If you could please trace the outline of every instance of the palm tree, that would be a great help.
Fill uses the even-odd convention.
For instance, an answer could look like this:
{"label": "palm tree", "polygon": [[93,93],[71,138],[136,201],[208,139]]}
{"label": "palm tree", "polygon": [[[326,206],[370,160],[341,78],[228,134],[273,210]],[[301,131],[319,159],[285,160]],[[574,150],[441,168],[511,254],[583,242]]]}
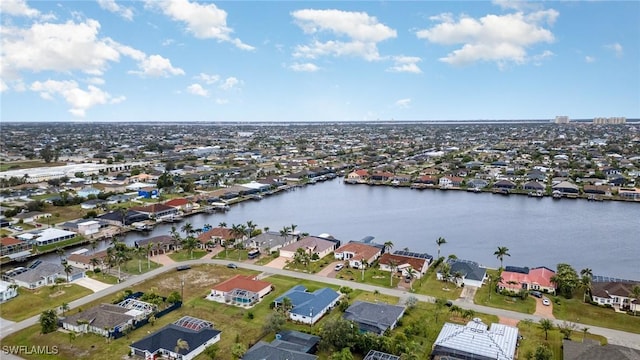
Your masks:
{"label": "palm tree", "polygon": [[181,231],[185,233],[187,236],[191,235],[194,231],[192,224],[190,222],[186,222],[181,228]]}
{"label": "palm tree", "polygon": [[393,287],[393,279],[394,271],[396,271],[397,270],[398,262],[392,259],[390,261],[389,259],[390,275],[390,287]]}
{"label": "palm tree", "polygon": [[445,238],[441,237],[440,237],[436,240],[436,244],[438,245],[438,259],[440,259],[440,251],[441,245],[446,244],[447,242]]}
{"label": "palm tree", "polygon": [[508,248],[503,246],[498,246],[497,250],[494,253],[496,256],[500,261],[500,267],[502,270],[503,266],[503,260],[504,256],[510,256]]}
{"label": "palm tree", "polygon": [[196,248],[198,244],[198,241],[194,236],[190,235],[183,240],[183,245],[186,250],[190,252],[190,258],[193,259],[193,252],[194,248]]}
{"label": "palm tree", "polygon": [[68,311],[70,309],[69,304],[65,302],[63,302],[60,307],[61,311],[62,311],[62,315],[64,316],[67,310]]}
{"label": "palm tree", "polygon": [[90,263],[92,267],[92,271],[93,269],[95,272],[95,268],[100,264],[100,260],[98,258],[94,257],[93,256],[90,260]]}
{"label": "palm tree", "polygon": [[286,239],[289,234],[291,230],[288,226],[284,226],[280,231],[280,235]]}
{"label": "palm tree", "polygon": [[69,275],[73,272],[73,268],[65,259],[62,263],[63,268],[64,266],[64,271],[66,275],[66,282],[69,283]]}
{"label": "palm tree", "polygon": [[390,253],[391,249],[395,246],[394,245],[392,241],[388,241],[384,243],[384,250],[386,253]]}
{"label": "palm tree", "polygon": [[97,248],[97,242],[94,240],[93,239],[90,243],[90,244],[92,251],[92,255],[95,255],[95,251]]}
{"label": "palm tree", "polygon": [[138,259],[139,274],[140,273],[142,273],[142,267],[141,263],[143,256],[144,258],[145,250],[147,248],[138,246],[139,247],[137,247],[133,249],[134,253]]}
{"label": "palm tree", "polygon": [[289,316],[289,312],[293,309],[293,304],[290,298],[286,297],[284,297],[280,305],[280,308],[284,314],[288,317]]}
{"label": "palm tree", "polygon": [[64,256],[64,250],[62,248],[58,247],[56,249],[56,253],[60,258],[61,262],[63,260]]}
{"label": "palm tree", "polygon": [[152,242],[148,242],[145,248],[147,255],[148,269],[150,269],[150,258],[152,250],[152,249],[154,245]]}
{"label": "palm tree", "polygon": [[225,228],[227,227],[227,223],[223,221],[222,223],[221,221],[218,225],[218,227]]}
{"label": "palm tree", "polygon": [[366,259],[362,258],[364,259],[361,259],[362,275],[362,280],[364,283],[365,268],[368,267],[368,263]]}
{"label": "palm tree", "polygon": [[292,234],[295,234],[295,230],[297,227],[297,225],[295,224],[291,224],[291,226],[289,228]]}
{"label": "palm tree", "polygon": [[180,338],[179,338],[176,343],[174,350],[175,353],[179,353],[181,349],[182,350],[189,350],[189,345],[187,341]]}
{"label": "palm tree", "polygon": [[181,237],[176,227],[174,226],[172,226],[170,230],[170,235],[172,238],[172,243],[174,251],[177,251],[179,245],[182,241]]}
{"label": "palm tree", "polygon": [[253,233],[257,227],[257,225],[250,220],[246,223],[248,239],[249,238],[251,238]]}
{"label": "palm tree", "polygon": [[545,340],[548,340],[548,331],[553,329],[553,324],[551,320],[547,319],[542,319],[539,321],[541,329],[545,332]]}
{"label": "palm tree", "polygon": [[494,290],[494,284],[497,286],[503,279],[500,274],[494,274],[492,273],[488,275],[489,285],[489,300],[491,300],[491,294]]}

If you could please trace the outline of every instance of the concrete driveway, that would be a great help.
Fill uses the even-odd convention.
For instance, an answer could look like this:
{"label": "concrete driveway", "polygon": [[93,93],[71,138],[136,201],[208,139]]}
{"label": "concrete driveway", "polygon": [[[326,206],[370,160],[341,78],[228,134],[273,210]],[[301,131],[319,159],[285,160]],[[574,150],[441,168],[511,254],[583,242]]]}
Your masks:
{"label": "concrete driveway", "polygon": [[550,299],[550,305],[546,306],[542,303],[543,299],[541,298],[535,298],[536,302],[536,309],[534,313],[534,315],[549,319],[555,319],[554,315],[553,314],[553,301]]}
{"label": "concrete driveway", "polygon": [[461,301],[469,303],[473,303],[474,302],[474,298],[477,290],[477,287],[469,286],[465,286],[462,290],[459,299]]}
{"label": "concrete driveway", "polygon": [[279,257],[277,258],[265,265],[265,266],[273,268],[282,269],[283,269],[289,259],[284,257]]}
{"label": "concrete driveway", "polygon": [[78,285],[82,286],[91,290],[94,292],[97,292],[108,288],[113,285],[108,284],[95,280],[91,278],[86,277],[72,282]]}
{"label": "concrete driveway", "polygon": [[341,260],[337,260],[329,264],[318,272],[317,275],[322,276],[330,277],[331,278],[335,278],[337,273],[339,273],[335,271],[335,266],[340,263],[344,263],[345,262]]}

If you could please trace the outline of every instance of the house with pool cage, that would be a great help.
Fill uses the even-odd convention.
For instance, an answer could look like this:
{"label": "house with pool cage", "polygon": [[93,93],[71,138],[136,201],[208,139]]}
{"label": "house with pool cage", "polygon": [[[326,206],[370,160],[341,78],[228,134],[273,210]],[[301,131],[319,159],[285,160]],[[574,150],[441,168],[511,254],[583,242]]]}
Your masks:
{"label": "house with pool cage", "polygon": [[272,284],[268,282],[256,279],[255,276],[247,275],[237,275],[216,285],[211,289],[211,293],[207,297],[208,300],[216,301],[221,303],[225,303],[237,306],[252,306],[257,303],[273,289]]}

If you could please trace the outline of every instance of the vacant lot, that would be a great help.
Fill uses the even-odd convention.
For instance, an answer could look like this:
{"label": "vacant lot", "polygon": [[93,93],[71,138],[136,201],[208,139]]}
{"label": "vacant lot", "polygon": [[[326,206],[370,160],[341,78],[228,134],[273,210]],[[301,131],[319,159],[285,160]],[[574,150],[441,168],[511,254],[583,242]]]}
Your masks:
{"label": "vacant lot", "polygon": [[92,293],[89,289],[73,284],[63,284],[59,285],[45,287],[35,290],[27,290],[22,288],[18,288],[18,296],[2,304],[0,316],[11,321],[20,321],[39,314],[45,310],[55,308],[60,306],[64,303],[69,303],[74,300],[81,298]]}

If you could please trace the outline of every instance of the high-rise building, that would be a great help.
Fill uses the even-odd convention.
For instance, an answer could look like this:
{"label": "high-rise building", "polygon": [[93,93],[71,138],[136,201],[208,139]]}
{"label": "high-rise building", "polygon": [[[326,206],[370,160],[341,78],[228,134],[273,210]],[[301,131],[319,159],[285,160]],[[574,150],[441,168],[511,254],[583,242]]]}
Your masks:
{"label": "high-rise building", "polygon": [[568,124],[570,121],[569,117],[567,116],[556,116],[554,122],[557,124]]}
{"label": "high-rise building", "polygon": [[626,122],[626,117],[611,117],[607,118],[603,117],[597,117],[593,119],[593,124],[625,124]]}

